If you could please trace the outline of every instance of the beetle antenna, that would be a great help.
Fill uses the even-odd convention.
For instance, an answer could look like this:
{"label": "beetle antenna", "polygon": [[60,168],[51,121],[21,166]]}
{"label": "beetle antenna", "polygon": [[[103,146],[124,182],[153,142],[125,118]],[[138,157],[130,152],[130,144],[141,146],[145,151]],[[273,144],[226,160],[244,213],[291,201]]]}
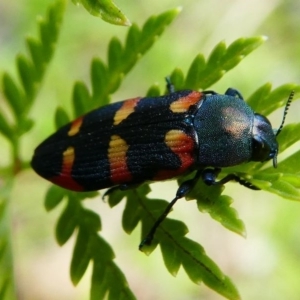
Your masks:
{"label": "beetle antenna", "polygon": [[291,92],[288,99],[286,104],[285,107],[282,121],[280,126],[276,133],[276,136],[278,136],[281,131],[282,131],[283,127],[286,117],[289,107],[293,99],[295,93],[296,92],[292,91]]}
{"label": "beetle antenna", "polygon": [[166,78],[165,76],[166,83],[166,87],[169,94],[174,93],[175,91],[175,87],[171,80],[171,78],[172,77],[168,76]]}

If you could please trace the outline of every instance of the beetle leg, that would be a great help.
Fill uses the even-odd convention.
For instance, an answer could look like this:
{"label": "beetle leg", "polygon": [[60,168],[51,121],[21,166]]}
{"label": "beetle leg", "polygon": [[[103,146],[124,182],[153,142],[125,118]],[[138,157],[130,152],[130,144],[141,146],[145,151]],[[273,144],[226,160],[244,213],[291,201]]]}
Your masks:
{"label": "beetle leg", "polygon": [[171,79],[170,76],[168,76],[165,78],[166,82],[166,87],[168,91],[169,95],[170,94],[175,92],[175,88],[172,82],[171,83]]}
{"label": "beetle leg", "polygon": [[241,99],[242,100],[244,100],[243,96],[241,94],[238,90],[232,88],[228,88],[225,93],[225,95],[231,96],[233,97],[237,97]]}
{"label": "beetle leg", "polygon": [[182,198],[193,188],[197,181],[201,176],[202,172],[202,170],[196,173],[195,177],[182,183],[177,190],[175,198],[171,201],[165,209],[164,211],[155,222],[149,232],[139,245],[139,249],[141,250],[144,245],[151,245],[154,235],[156,231],[159,226],[164,220],[171,210],[173,206],[177,201],[178,200]]}
{"label": "beetle leg", "polygon": [[105,197],[110,195],[112,193],[117,190],[125,191],[129,189],[133,189],[138,187],[140,185],[138,184],[120,184],[122,185],[115,186],[111,188],[110,188],[103,194],[102,199],[103,201]]}
{"label": "beetle leg", "polygon": [[144,245],[151,245],[155,233],[160,224],[161,224],[169,213],[176,202],[181,198],[187,195],[194,186],[201,176],[205,184],[209,186],[216,185],[223,185],[228,182],[233,180],[250,189],[255,190],[259,190],[259,188],[235,174],[229,174],[222,179],[216,182],[216,179],[221,170],[220,168],[210,169],[200,170],[196,173],[195,177],[182,183],[177,190],[175,198],[170,202],[163,212],[155,222],[149,232],[139,245],[140,251]]}
{"label": "beetle leg", "polygon": [[254,185],[252,183],[241,178],[235,174],[229,174],[219,181],[220,184],[228,183],[226,182],[233,180],[250,189],[255,190],[259,190],[261,189]]}
{"label": "beetle leg", "polygon": [[205,90],[207,91],[202,91],[200,92],[206,95],[215,95],[219,94],[212,90]]}
{"label": "beetle leg", "polygon": [[260,190],[260,189],[251,183],[241,178],[237,175],[232,173],[225,176],[225,177],[218,181],[216,181],[216,179],[221,170],[222,169],[217,168],[215,169],[207,169],[202,172],[202,178],[204,182],[205,183],[210,186],[213,185],[223,185],[230,181],[235,181],[248,188],[254,190]]}

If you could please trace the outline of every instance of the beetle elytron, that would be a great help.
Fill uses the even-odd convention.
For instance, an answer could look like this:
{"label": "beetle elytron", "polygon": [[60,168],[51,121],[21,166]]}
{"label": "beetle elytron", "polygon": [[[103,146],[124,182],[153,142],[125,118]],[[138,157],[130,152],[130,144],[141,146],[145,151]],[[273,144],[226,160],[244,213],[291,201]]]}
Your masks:
{"label": "beetle elytron", "polygon": [[277,131],[273,130],[269,120],[264,116],[254,112],[245,102],[239,92],[229,88],[224,95],[209,91],[184,90],[176,92],[171,84],[167,79],[169,94],[159,97],[139,97],[111,104],[94,110],[64,126],[39,145],[36,149],[31,163],[34,170],[41,176],[55,184],[67,189],[77,191],[92,191],[106,188],[117,187],[124,189],[141,184],[146,181],[156,181],[169,179],[198,169],[194,179],[184,182],[178,189],[175,197],[155,224],[140,246],[150,244],[156,229],[166,216],[176,201],[187,194],[200,177],[208,185],[222,184],[234,180],[251,189],[259,189],[235,174],[230,174],[219,181],[215,181],[222,167],[239,165],[244,162],[273,160],[273,167],[277,166],[278,145],[276,138],[282,129],[289,104],[293,96],[293,91],[288,100],[281,125]]}

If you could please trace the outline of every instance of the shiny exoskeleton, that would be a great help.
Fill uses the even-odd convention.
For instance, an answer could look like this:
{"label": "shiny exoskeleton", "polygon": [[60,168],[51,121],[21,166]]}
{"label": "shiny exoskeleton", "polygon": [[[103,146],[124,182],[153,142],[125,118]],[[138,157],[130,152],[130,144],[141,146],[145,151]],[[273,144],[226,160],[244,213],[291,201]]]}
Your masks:
{"label": "shiny exoskeleton", "polygon": [[[252,161],[262,161],[272,160],[275,168],[277,164],[278,145],[276,138],[283,126],[284,118],[278,131],[274,131],[268,119],[252,110],[245,102],[239,92],[229,88],[224,95],[209,91],[200,92],[191,90],[174,92],[172,85],[168,81],[169,94],[161,97],[139,97],[111,104],[94,110],[64,126],[37,147],[31,163],[34,170],[42,177],[64,188],[76,191],[90,191],[114,187],[125,189],[149,181],[166,180],[198,169],[194,179],[184,182],[177,191],[176,196],[140,245],[150,244],[156,229],[178,199],[184,197],[191,189],[200,177],[208,185],[222,184],[234,180],[251,189],[259,189],[235,174],[230,174],[219,181],[215,180],[223,167],[233,166]],[[285,115],[292,98],[291,94],[285,109]]]}

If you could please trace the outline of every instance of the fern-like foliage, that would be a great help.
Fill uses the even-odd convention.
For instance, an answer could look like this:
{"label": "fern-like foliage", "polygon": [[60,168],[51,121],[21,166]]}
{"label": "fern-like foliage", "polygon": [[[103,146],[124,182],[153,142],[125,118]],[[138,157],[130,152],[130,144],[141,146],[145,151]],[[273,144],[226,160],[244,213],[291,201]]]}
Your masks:
{"label": "fern-like foliage", "polygon": [[185,89],[204,90],[222,78],[225,73],[237,66],[242,59],[249,54],[259,46],[267,39],[263,35],[262,37],[244,38],[239,39],[234,42],[227,48],[225,42],[220,42],[212,51],[207,60],[205,60],[203,54],[198,54],[194,59],[189,69],[186,77],[184,78],[183,74],[180,69],[175,69],[172,73],[171,80],[178,90]]}
{"label": "fern-like foliage", "polygon": [[[64,244],[78,227],[77,238],[71,264],[71,276],[73,283],[77,284],[83,275],[90,261],[93,261],[93,272],[91,294],[91,299],[101,298],[107,293],[112,297],[129,298],[133,297],[124,276],[113,262],[114,255],[111,249],[96,232],[100,229],[100,219],[92,212],[84,208],[81,200],[84,194],[79,195],[63,191],[57,187],[51,187],[46,198],[46,209],[52,209],[67,195],[67,204],[57,224],[56,235],[59,244]],[[140,55],[144,53],[154,41],[154,36],[163,29],[175,15],[173,11],[148,20],[141,31],[134,25],[129,31],[124,48],[116,38],[111,41],[108,52],[108,65],[99,59],[94,59],[91,68],[92,96],[85,84],[79,82],[75,84],[73,96],[74,117],[93,108],[99,104],[99,100],[104,104],[109,103],[109,97],[119,86],[123,78],[133,66]],[[161,225],[158,230],[151,246],[144,247],[143,251],[148,254],[160,245],[165,264],[168,270],[172,275],[176,275],[181,265],[191,280],[197,284],[202,282],[217,292],[229,299],[240,299],[239,293],[231,281],[206,254],[203,247],[185,236],[188,230],[184,223],[167,218]],[[224,43],[218,44],[206,62],[200,53],[193,61],[186,75],[179,69],[175,69],[171,74],[171,78],[177,89],[191,88],[195,89],[206,88],[221,78],[224,74],[235,66],[247,55],[265,41],[264,37],[238,39],[227,48]],[[110,194],[109,199],[110,206],[116,206],[125,196],[126,200],[122,223],[125,232],[131,233],[140,222],[142,226],[142,239],[169,202],[159,199],[149,199],[147,195],[149,191],[148,185],[144,185],[136,189],[124,192],[117,190]],[[208,187],[200,181],[187,198],[197,199],[199,210],[207,212],[225,227],[241,235],[245,235],[245,228],[236,211],[230,206],[233,200],[230,196],[222,195],[223,187]],[[288,95],[290,89],[297,90],[298,86],[286,86],[279,88],[281,92],[261,93],[270,97],[270,101],[275,101],[274,108],[284,105],[283,97]],[[56,115],[57,127],[64,124],[70,120],[62,109],[58,109]],[[247,169],[243,172],[237,167],[235,171],[249,180],[254,179],[254,175],[246,164]],[[154,86],[148,90],[148,95],[156,96],[160,94],[158,87]],[[254,99],[259,99],[256,92]],[[115,275],[111,278],[112,269]],[[251,103],[255,109],[255,103]]]}
{"label": "fern-like foliage", "polygon": [[[176,275],[181,265],[192,281],[198,284],[202,282],[217,292],[229,299],[240,299],[239,293],[228,277],[222,273],[216,265],[205,253],[202,246],[195,242],[190,240],[185,236],[188,231],[185,225],[181,222],[167,218],[158,228],[151,246],[144,246],[142,251],[148,254],[152,252],[159,243],[165,263],[168,270],[172,275]],[[192,88],[208,87],[219,79],[224,74],[240,62],[243,57],[252,51],[266,39],[259,37],[257,38],[244,38],[236,41],[226,49],[225,43],[221,43],[214,49],[206,63],[201,54],[196,57],[189,68],[186,78],[180,69],[175,69],[170,77],[178,89]],[[275,168],[263,169],[265,164],[257,163],[250,163],[245,165],[223,169],[220,177],[230,173],[237,173],[246,180],[251,181],[260,188],[277,194],[289,199],[300,200],[299,181],[299,169],[295,162],[299,157],[298,152],[278,165],[278,169],[281,173],[276,172]],[[230,206],[234,200],[229,196],[221,194],[225,187],[216,186],[208,187],[200,180],[186,198],[197,200],[198,209],[202,212],[206,212],[228,229],[245,236],[245,226],[235,210]],[[123,215],[123,228],[127,233],[131,233],[138,223],[142,224],[142,239],[146,236],[155,221],[164,210],[169,202],[159,199],[151,199],[147,198],[148,189],[144,186],[132,191],[126,192],[126,205]],[[250,97],[249,102],[255,111],[266,115],[285,104],[291,91],[300,92],[300,86],[293,84],[284,85],[271,92],[271,86],[267,84],[260,88]],[[282,151],[300,139],[295,133],[300,124],[293,124],[285,127],[279,136],[279,142]],[[125,192],[115,191],[109,197],[110,206],[115,206],[123,197]],[[149,90],[148,95],[159,95],[158,87],[154,86]],[[182,182],[195,175],[191,174],[178,181]],[[217,59],[214,67],[207,67],[212,65],[213,57]],[[263,102],[264,109],[258,105]],[[201,73],[197,70],[206,70]],[[136,206],[138,198],[139,207]]]}
{"label": "fern-like foliage", "polygon": [[[82,82],[77,82],[74,87],[73,92],[73,106],[74,110],[73,117],[76,117],[97,107],[108,104],[110,100],[110,95],[118,89],[124,77],[134,66],[142,56],[148,51],[165,29],[174,19],[181,10],[177,8],[153,17],[149,18],[141,29],[134,23],[129,29],[124,46],[118,38],[112,38],[109,45],[108,52],[108,63],[106,64],[99,58],[93,58],[90,69],[92,90],[90,93],[87,86]],[[68,122],[67,114],[59,107],[56,118],[58,128]]]}
{"label": "fern-like foliage", "polygon": [[[66,191],[54,186],[49,189],[45,203],[46,210],[51,210],[66,197],[67,203],[65,208],[58,221],[56,229],[56,237],[59,244],[62,245],[68,240],[77,228],[77,235],[70,270],[72,282],[76,285],[80,281],[91,261],[93,264],[90,299],[102,299],[107,293],[110,299],[135,299],[122,272],[113,261],[114,255],[111,248],[97,232],[101,229],[99,216],[90,210],[84,208],[82,200],[88,197],[93,197],[99,193],[88,193],[78,194]],[[157,38],[179,13],[180,9],[175,9],[149,19],[140,30],[137,25],[130,26],[124,47],[116,37],[111,40],[108,51],[108,66],[99,57],[93,60],[91,66],[91,74],[92,90],[90,94],[87,86],[81,82],[77,82],[74,87],[73,94],[73,104],[74,112],[73,117],[78,116],[94,108],[100,104],[104,105],[109,103],[110,95],[117,90],[121,83],[123,78],[134,66],[140,57],[153,45]],[[58,108],[56,112],[55,119],[58,128],[69,121],[68,115],[62,108]]]}
{"label": "fern-like foliage", "polygon": [[[13,280],[10,235],[8,228],[9,216],[7,205],[13,183],[13,175],[29,165],[20,159],[20,139],[34,125],[28,114],[40,86],[48,64],[52,56],[59,31],[65,4],[63,0],[58,0],[50,9],[46,19],[39,22],[40,39],[28,38],[26,42],[31,56],[20,55],[16,58],[20,84],[16,83],[9,74],[5,73],[3,77],[3,89],[13,118],[8,118],[0,111],[0,133],[8,139],[12,148],[12,166],[6,174],[8,178],[0,190],[0,300],[9,295],[9,299],[14,299],[12,290]],[[70,192],[55,186],[51,186],[44,200],[47,211],[53,210],[63,201],[65,205],[56,225],[56,238],[59,245],[64,245],[72,236],[76,235],[70,269],[71,279],[74,285],[78,284],[87,270],[88,265],[92,263],[92,271],[90,299],[136,299],[124,275],[114,261],[114,253],[110,245],[100,236],[101,222],[99,215],[85,207],[83,200],[97,196],[99,192],[87,193],[78,193]],[[108,104],[111,96],[120,86],[124,77],[136,64],[179,13],[180,9],[174,9],[148,19],[141,29],[135,24],[129,28],[125,43],[114,37],[109,44],[107,63],[99,58],[94,58],[91,63],[91,89],[84,82],[76,82],[73,91],[73,113],[70,117],[63,108],[57,108],[55,115],[56,126],[60,127],[74,118],[100,106]],[[197,284],[203,283],[228,299],[240,299],[239,292],[231,281],[208,256],[201,245],[186,236],[188,229],[183,222],[167,218],[158,228],[151,246],[144,246],[142,251],[149,255],[159,244],[166,268],[174,277],[182,266],[190,279]],[[240,38],[227,47],[224,42],[218,44],[207,59],[199,53],[192,62],[186,75],[178,68],[170,72],[172,81],[177,89],[206,89],[219,80],[249,54],[265,41],[264,37]],[[300,200],[300,173],[297,167],[300,156],[300,150],[280,162],[277,169],[259,163],[251,163],[222,170],[220,177],[233,172],[264,190],[292,200]],[[130,234],[140,222],[142,229],[141,239],[145,237],[155,221],[168,204],[165,200],[148,198],[149,185],[145,184],[137,188],[126,191],[115,190],[109,194],[108,203],[112,208],[126,198],[126,205],[123,213],[122,222],[124,231]],[[225,227],[241,235],[245,235],[245,225],[231,206],[233,199],[229,196],[221,194],[225,188],[220,186],[208,187],[200,180],[187,196],[187,200],[196,199],[199,211],[208,213]],[[283,106],[291,90],[296,92],[295,100],[299,98],[300,86],[292,84],[284,85],[272,91],[269,83],[257,89],[247,101],[256,112],[266,115]],[[124,16],[114,15],[115,6],[110,12],[108,6],[112,1],[88,1],[74,0],[75,3],[81,3],[93,14],[99,13],[103,19],[110,19],[115,23]],[[300,128],[300,123],[285,126],[278,137],[281,152],[287,149],[299,140],[299,135],[295,134]],[[157,85],[148,89],[148,95],[157,96],[161,94]],[[179,183],[194,175],[190,175],[179,179]]]}
{"label": "fern-like foliage", "polygon": [[113,1],[109,0],[72,0],[73,3],[77,5],[82,4],[87,11],[92,15],[102,18],[105,21],[109,23],[117,25],[130,26],[131,24],[130,20],[126,17],[116,5]]}
{"label": "fern-like foliage", "polygon": [[10,74],[4,73],[2,80],[3,82],[3,91],[10,109],[13,116],[14,122],[10,122],[3,112],[0,112],[0,132],[8,139],[12,146],[13,159],[17,170],[20,161],[19,154],[19,138],[33,127],[33,121],[28,117],[28,113],[33,103],[33,101],[40,87],[47,67],[53,55],[61,24],[64,10],[65,2],[61,0],[56,2],[50,9],[46,18],[41,18],[38,22],[39,34],[39,38],[27,37],[26,42],[29,52],[29,57],[23,54],[19,54],[16,59],[16,65],[20,81],[20,85],[14,80]]}
{"label": "fern-like foliage", "polygon": [[13,79],[10,74],[4,73],[2,79],[3,92],[6,98],[6,103],[12,116],[7,116],[0,110],[0,133],[10,142],[12,155],[10,163],[7,167],[1,170],[1,179],[4,178],[4,183],[0,188],[0,299],[15,299],[14,283],[12,249],[11,250],[10,214],[9,203],[15,175],[24,168],[30,165],[22,161],[20,155],[20,138],[31,129],[33,125],[33,121],[28,117],[28,113],[33,103],[42,82],[45,72],[54,52],[64,11],[65,4],[65,0],[57,0],[49,9],[46,18],[40,18],[38,22],[39,38],[27,37],[26,44],[29,51],[29,55],[19,54],[16,59],[16,65],[20,83]]}

